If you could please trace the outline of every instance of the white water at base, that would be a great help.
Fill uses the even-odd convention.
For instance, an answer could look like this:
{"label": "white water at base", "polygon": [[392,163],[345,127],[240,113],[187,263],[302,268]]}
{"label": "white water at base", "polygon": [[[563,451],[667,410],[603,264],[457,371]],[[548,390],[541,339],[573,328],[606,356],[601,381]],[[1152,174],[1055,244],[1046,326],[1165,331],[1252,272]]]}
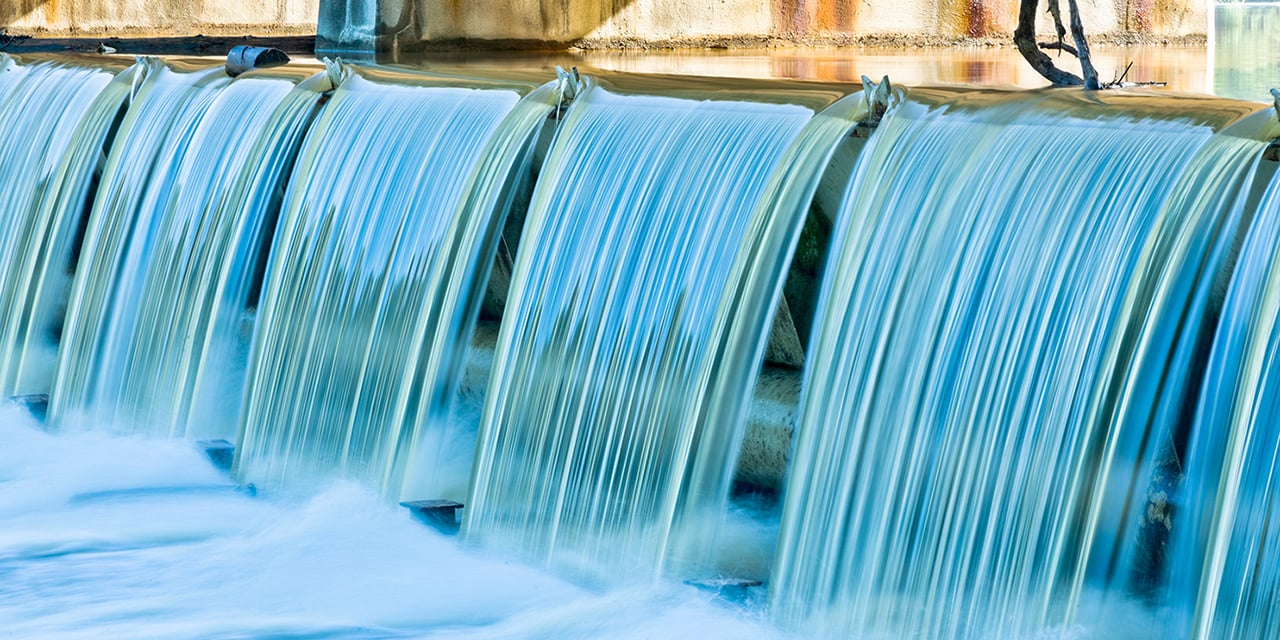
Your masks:
{"label": "white water at base", "polygon": [[421,638],[783,638],[758,620],[755,610],[717,603],[712,596],[676,583],[588,590],[531,568],[458,548],[455,541],[412,521],[407,512],[387,506],[378,496],[351,483],[333,483],[306,495],[250,497],[238,491],[188,443],[115,437],[94,433],[47,434],[22,413],[6,407],[0,417],[0,638]]}

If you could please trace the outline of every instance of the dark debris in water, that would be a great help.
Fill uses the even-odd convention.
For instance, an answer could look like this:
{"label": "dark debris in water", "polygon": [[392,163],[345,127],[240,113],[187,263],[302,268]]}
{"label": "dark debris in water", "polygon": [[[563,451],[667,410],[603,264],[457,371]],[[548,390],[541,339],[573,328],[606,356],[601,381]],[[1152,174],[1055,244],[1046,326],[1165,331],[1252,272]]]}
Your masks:
{"label": "dark debris in water", "polygon": [[201,440],[196,442],[196,447],[202,451],[216,468],[224,472],[230,472],[234,459],[235,446],[231,442],[221,439],[213,440]]}

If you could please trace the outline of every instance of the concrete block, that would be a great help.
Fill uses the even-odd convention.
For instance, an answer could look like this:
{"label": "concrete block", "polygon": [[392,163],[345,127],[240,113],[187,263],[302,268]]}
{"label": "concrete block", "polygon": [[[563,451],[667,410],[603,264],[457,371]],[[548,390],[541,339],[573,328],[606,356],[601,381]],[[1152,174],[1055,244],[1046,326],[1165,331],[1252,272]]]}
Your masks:
{"label": "concrete block", "polygon": [[402,507],[409,509],[412,516],[417,520],[444,533],[454,534],[459,530],[459,522],[457,510],[463,508],[463,504],[449,500],[437,499],[400,502]]}
{"label": "concrete block", "polygon": [[690,580],[685,583],[698,589],[712,594],[721,599],[735,603],[745,603],[749,597],[751,588],[762,586],[762,582],[758,580],[734,578],[719,577],[707,579]]}

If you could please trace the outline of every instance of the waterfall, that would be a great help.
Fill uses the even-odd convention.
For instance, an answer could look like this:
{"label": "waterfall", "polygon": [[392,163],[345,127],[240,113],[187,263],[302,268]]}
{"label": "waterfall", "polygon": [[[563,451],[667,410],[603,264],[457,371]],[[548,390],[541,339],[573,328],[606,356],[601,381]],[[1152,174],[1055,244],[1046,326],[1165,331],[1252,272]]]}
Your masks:
{"label": "waterfall", "polygon": [[123,332],[114,331],[119,324],[129,324],[139,310],[130,294],[135,280],[146,277],[139,262],[152,248],[162,206],[176,185],[172,177],[205,110],[230,79],[218,68],[170,68],[156,58],[139,60],[145,76],[116,135],[101,180],[88,221],[70,297],[58,357],[58,371],[50,395],[49,419],[55,426],[70,416],[89,412],[100,390],[119,386],[118,371],[105,368],[107,354],[119,349]]}
{"label": "waterfall", "polygon": [[1162,227],[1147,249],[1162,271],[1134,285],[1130,291],[1131,314],[1143,322],[1131,324],[1122,341],[1133,357],[1114,389],[1109,438],[1115,461],[1106,478],[1108,490],[1097,499],[1098,523],[1092,539],[1089,580],[1109,601],[1099,611],[1083,610],[1085,616],[1107,616],[1123,603],[1117,594],[1137,599],[1149,608],[1164,611],[1151,628],[1163,627],[1168,634],[1183,635],[1190,627],[1194,596],[1201,575],[1192,566],[1200,561],[1178,556],[1177,549],[1188,542],[1185,532],[1194,519],[1183,517],[1185,466],[1202,384],[1212,383],[1205,366],[1220,322],[1224,294],[1236,266],[1240,246],[1252,220],[1250,185],[1256,183],[1263,143],[1280,133],[1272,112],[1259,112],[1230,125],[1200,150],[1166,203]]}
{"label": "waterfall", "polygon": [[100,174],[110,133],[139,73],[134,68],[114,76],[111,69],[52,61],[21,65],[0,53],[0,139],[8,143],[0,147],[0,194],[0,301],[0,395],[46,393],[51,386],[67,296],[79,244],[82,216],[95,179]]}
{"label": "waterfall", "polygon": [[235,439],[251,328],[249,314],[256,306],[257,283],[273,229],[283,186],[303,135],[323,92],[332,89],[327,77],[321,74],[294,86],[306,76],[241,76],[221,90],[201,118],[173,177],[178,186],[164,203],[146,253],[137,257],[136,277],[122,286],[122,295],[137,310],[128,326],[120,321],[112,329],[125,335],[106,356],[106,367],[122,372],[115,389],[101,384],[97,403],[117,406],[115,421],[128,420],[177,435]]}
{"label": "waterfall", "polygon": [[[1104,505],[1126,523],[1137,520],[1137,506],[1123,504],[1130,486],[1107,486],[1150,452],[1153,427],[1117,420],[1133,408],[1121,401],[1146,391],[1150,407],[1182,390],[1176,382],[1125,377],[1144,360],[1142,346],[1199,329],[1166,322],[1169,311],[1206,291],[1205,257],[1228,240],[1216,239],[1264,142],[1214,135],[1214,131],[1249,110],[1206,104],[1184,112],[1138,104],[1128,113],[1100,112],[1087,104],[1032,94],[1003,99],[963,98],[941,104],[909,102],[885,119],[862,155],[839,219],[817,314],[770,598],[776,616],[786,623],[829,634],[1012,637],[1071,622],[1094,555],[1125,534],[1099,524]],[[1186,376],[1190,361],[1172,362],[1173,377]]]}
{"label": "waterfall", "polygon": [[[248,299],[256,286],[254,275],[278,206],[278,193],[309,118],[328,83],[323,73],[295,89],[310,71],[246,75],[230,83],[217,70],[181,73],[151,61],[142,62],[149,70],[121,132],[150,142],[121,148],[85,234],[98,250],[88,253],[77,275],[75,292],[81,305],[67,324],[66,381],[54,395],[57,412],[80,411],[123,428],[177,436],[235,438],[250,326],[245,316],[257,301]],[[95,373],[91,380],[76,374],[85,368]]]}
{"label": "waterfall", "polygon": [[[791,168],[824,165],[835,142],[853,124],[844,111],[805,133],[814,112],[813,106],[722,100],[702,101],[630,94],[593,85],[569,107],[534,192],[513,275],[485,409],[464,530],[470,539],[589,574],[608,568],[649,570],[707,564],[694,537],[706,532],[727,490],[742,430],[744,405],[762,356],[771,315],[817,172],[797,181],[770,179]],[[800,184],[800,203],[782,196]]]}
{"label": "waterfall", "polygon": [[1171,502],[1177,553],[1171,553],[1174,566],[1184,568],[1174,603],[1183,615],[1195,615],[1191,625],[1183,627],[1196,637],[1268,638],[1275,634],[1280,560],[1271,541],[1276,540],[1276,466],[1280,456],[1277,433],[1277,278],[1277,249],[1280,244],[1280,181],[1272,177],[1248,232],[1222,308],[1222,317],[1207,364],[1202,399],[1185,457],[1185,485]]}
{"label": "waterfall", "polygon": [[[529,85],[452,81],[444,76],[351,70],[309,131],[287,191],[266,274],[251,358],[237,459],[237,474],[258,483],[338,475],[370,481],[397,498],[416,445],[450,426],[442,419],[479,306],[477,283],[484,283],[507,202],[502,186],[525,156],[534,134],[556,103],[552,90]],[[422,491],[450,481],[425,474],[412,475]]]}

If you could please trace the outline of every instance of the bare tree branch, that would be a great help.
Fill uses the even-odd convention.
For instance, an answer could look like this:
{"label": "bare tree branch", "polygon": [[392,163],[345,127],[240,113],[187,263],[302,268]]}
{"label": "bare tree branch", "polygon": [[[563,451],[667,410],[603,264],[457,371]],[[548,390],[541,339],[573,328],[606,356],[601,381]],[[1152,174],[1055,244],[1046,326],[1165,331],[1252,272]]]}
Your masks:
{"label": "bare tree branch", "polygon": [[1054,50],[1063,51],[1075,57],[1078,57],[1078,53],[1074,46],[1058,41],[1060,42],[1042,42],[1038,43],[1039,48],[1043,50]]}
{"label": "bare tree branch", "polygon": [[1077,0],[1068,0],[1068,8],[1070,12],[1070,29],[1078,54],[1082,69],[1085,90],[1095,90],[1100,88],[1096,69],[1092,64],[1089,47],[1080,18]]}
{"label": "bare tree branch", "polygon": [[1066,34],[1066,30],[1061,17],[1060,0],[1047,0],[1048,8],[1048,13],[1053,17],[1057,41],[1061,45]]}
{"label": "bare tree branch", "polygon": [[1130,61],[1125,68],[1122,74],[1115,80],[1114,84],[1119,85],[1123,83],[1134,63]]}
{"label": "bare tree branch", "polygon": [[[1058,68],[1050,57],[1039,48],[1036,41],[1035,25],[1037,0],[1020,0],[1018,24],[1014,34],[1014,41],[1021,54],[1035,70],[1052,83],[1059,86],[1079,86],[1084,84],[1084,79]],[[1069,0],[1069,7],[1075,7],[1075,0]],[[1078,22],[1073,15],[1073,23]],[[1094,81],[1096,86],[1096,71]]]}

